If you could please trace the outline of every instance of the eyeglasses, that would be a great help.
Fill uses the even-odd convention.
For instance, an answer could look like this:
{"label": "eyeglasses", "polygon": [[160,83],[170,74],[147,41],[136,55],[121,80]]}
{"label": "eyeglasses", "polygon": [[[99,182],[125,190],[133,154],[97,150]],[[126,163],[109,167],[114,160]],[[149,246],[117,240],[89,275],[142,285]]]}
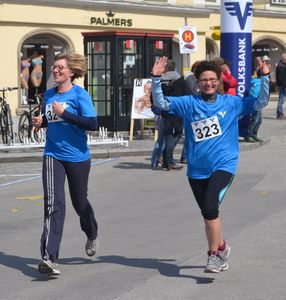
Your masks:
{"label": "eyeglasses", "polygon": [[217,83],[218,79],[216,78],[211,78],[209,79],[200,79],[199,82],[203,84],[207,84],[209,81],[212,85],[213,84]]}
{"label": "eyeglasses", "polygon": [[50,70],[55,71],[56,69],[61,72],[65,69],[69,67],[61,65],[60,65],[55,65],[50,68],[52,69]]}

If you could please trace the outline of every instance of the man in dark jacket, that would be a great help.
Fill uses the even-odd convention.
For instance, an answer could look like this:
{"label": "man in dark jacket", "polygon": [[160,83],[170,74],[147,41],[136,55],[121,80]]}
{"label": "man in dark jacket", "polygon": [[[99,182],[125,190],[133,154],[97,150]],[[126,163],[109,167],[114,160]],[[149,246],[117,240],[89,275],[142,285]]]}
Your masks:
{"label": "man in dark jacket", "polygon": [[279,90],[279,95],[277,109],[277,119],[281,120],[286,119],[283,112],[283,106],[286,96],[286,53],[283,53],[280,60],[277,65],[276,70],[276,84]]}
{"label": "man in dark jacket", "polygon": [[[166,170],[179,170],[183,168],[183,166],[175,164],[173,156],[174,150],[177,144],[182,136],[183,132],[183,125],[182,120],[178,117],[163,111],[162,116],[163,127],[165,142],[165,147],[163,153],[163,168]],[[176,66],[174,60],[168,60],[166,67],[165,72],[162,77],[162,91],[165,96],[180,96],[187,95],[191,93],[186,83],[186,80],[177,73],[175,69]]]}

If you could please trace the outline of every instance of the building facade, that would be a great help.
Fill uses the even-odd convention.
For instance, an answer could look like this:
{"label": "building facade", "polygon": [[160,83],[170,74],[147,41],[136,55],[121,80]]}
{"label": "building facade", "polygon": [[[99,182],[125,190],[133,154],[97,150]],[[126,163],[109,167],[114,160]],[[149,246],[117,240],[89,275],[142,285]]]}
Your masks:
{"label": "building facade", "polygon": [[[201,0],[187,1],[183,0],[137,1],[63,0],[53,1],[43,0],[31,1],[12,0],[8,1],[0,1],[0,35],[2,39],[2,45],[0,49],[1,70],[0,77],[0,88],[16,86],[20,88],[8,94],[8,99],[14,116],[27,107],[27,99],[34,98],[35,93],[41,93],[54,86],[51,68],[55,54],[67,51],[74,51],[84,54],[88,61],[88,73],[84,80],[77,82],[88,90],[97,111],[100,124],[112,131],[129,131],[133,85],[134,78],[145,78],[149,76],[154,61],[157,57],[165,55],[175,60],[178,72],[183,73],[183,66],[190,66],[195,60],[210,59],[219,56],[220,40],[213,40],[213,28],[220,24],[220,0]],[[253,33],[253,62],[256,56],[267,55],[271,58],[273,87],[275,83],[275,65],[286,48],[286,10],[279,0],[280,6],[273,3],[254,2]],[[187,24],[196,26],[198,38],[198,52],[187,55],[180,55],[178,29]]]}

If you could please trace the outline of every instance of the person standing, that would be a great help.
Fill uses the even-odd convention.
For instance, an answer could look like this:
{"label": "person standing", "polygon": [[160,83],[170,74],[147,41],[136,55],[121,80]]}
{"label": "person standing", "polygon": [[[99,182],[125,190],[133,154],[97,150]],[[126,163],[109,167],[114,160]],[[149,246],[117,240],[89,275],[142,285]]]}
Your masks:
{"label": "person standing", "polygon": [[258,97],[248,96],[243,97],[217,94],[221,73],[220,67],[213,61],[201,61],[196,68],[195,75],[199,83],[200,95],[196,96],[190,95],[178,97],[165,97],[162,92],[161,83],[161,78],[167,62],[167,57],[162,57],[154,63],[152,71],[152,91],[154,106],[167,111],[182,118],[185,132],[187,148],[187,159],[188,165],[187,174],[190,185],[204,220],[206,237],[208,242],[207,261],[205,272],[217,273],[228,269],[228,260],[230,253],[230,248],[224,239],[219,214],[219,207],[233,179],[237,168],[239,152],[238,137],[238,119],[241,114],[251,114],[254,109],[261,108],[267,104],[269,91],[269,69],[259,58],[259,64],[262,77],[260,93]]}
{"label": "person standing", "polygon": [[[183,134],[183,125],[182,121],[179,117],[169,113],[163,110],[162,115],[163,131],[164,135],[165,145],[163,153],[163,169],[168,171],[171,170],[180,170],[184,167],[181,165],[177,165],[174,160],[173,156],[175,148]],[[174,61],[169,59],[166,64],[164,72],[162,76],[162,86],[163,94],[167,96],[180,96],[188,94],[189,92],[188,86],[184,77],[181,77],[176,70],[176,65]]]}
{"label": "person standing", "polygon": [[277,118],[278,120],[282,120],[286,119],[284,112],[283,106],[285,101],[286,95],[286,53],[283,53],[280,60],[277,65],[276,68],[276,84],[278,88],[279,92],[278,102],[277,107]]}
{"label": "person standing", "polygon": [[43,176],[44,204],[44,224],[41,239],[41,252],[42,260],[38,266],[39,273],[53,275],[59,275],[58,259],[65,218],[65,177],[67,177],[72,204],[80,219],[80,225],[87,238],[85,248],[87,256],[94,256],[97,250],[97,241],[98,227],[92,207],[87,197],[88,181],[90,166],[90,155],[87,143],[87,130],[92,131],[97,130],[97,119],[95,110],[90,97],[84,89],[73,83],[76,78],[83,77],[86,72],[86,61],[85,57],[76,53],[66,53],[55,56],[54,63],[52,69],[56,86],[44,93],[43,116],[33,117],[33,124],[37,127],[48,127],[44,152],[42,176]]}
{"label": "person standing", "polygon": [[[252,114],[251,114],[249,126],[247,132],[247,137],[245,138],[245,142],[249,142],[251,143],[258,142],[262,142],[262,140],[257,137],[259,128],[261,126],[262,122],[262,110],[260,109],[256,109],[258,110],[254,110]],[[255,71],[252,78],[251,79],[251,84],[250,95],[257,97],[259,94],[261,86],[261,74],[260,70],[256,70],[258,71]],[[268,97],[269,99],[269,94]]]}

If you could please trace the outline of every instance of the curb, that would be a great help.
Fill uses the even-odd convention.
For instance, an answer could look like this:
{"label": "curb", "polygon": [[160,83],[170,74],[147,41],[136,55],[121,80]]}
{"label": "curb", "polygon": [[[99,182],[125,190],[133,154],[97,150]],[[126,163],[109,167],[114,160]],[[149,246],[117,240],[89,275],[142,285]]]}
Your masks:
{"label": "curb", "polygon": [[[153,149],[138,149],[126,148],[96,149],[94,147],[90,149],[90,155],[91,159],[103,159],[123,157],[148,156],[151,156]],[[15,152],[11,152],[3,151],[0,154],[0,163],[13,163],[36,162],[42,162],[42,151],[37,151],[33,149],[29,151]],[[241,142],[239,143],[240,151],[246,151],[253,150],[259,147],[270,143],[271,139],[267,139],[259,143],[249,143]],[[175,149],[174,154],[181,154],[183,144],[179,144],[177,148]]]}

